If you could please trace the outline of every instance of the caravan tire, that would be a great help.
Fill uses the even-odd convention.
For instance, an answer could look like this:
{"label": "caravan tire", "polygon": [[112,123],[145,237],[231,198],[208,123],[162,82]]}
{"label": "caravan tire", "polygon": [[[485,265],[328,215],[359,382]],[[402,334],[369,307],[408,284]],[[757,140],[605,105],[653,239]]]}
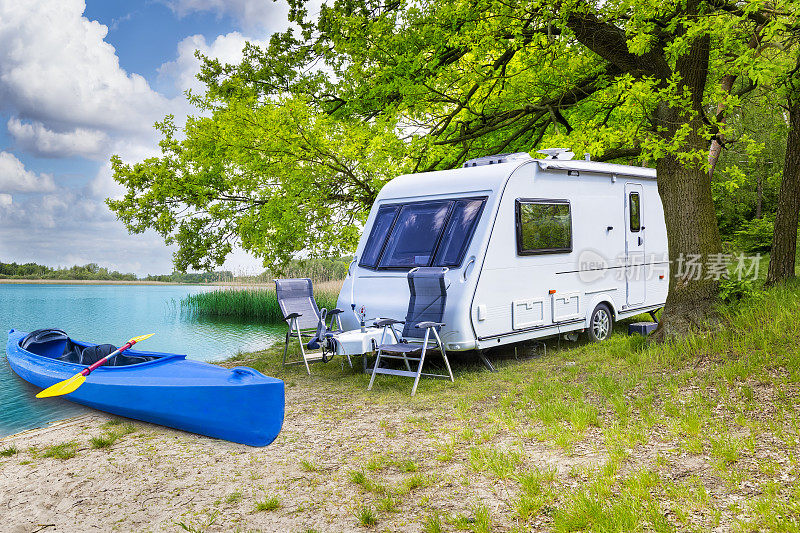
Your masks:
{"label": "caravan tire", "polygon": [[605,304],[597,304],[590,317],[589,326],[587,330],[589,339],[593,342],[600,342],[605,340],[610,336],[613,326],[613,316],[609,307]]}

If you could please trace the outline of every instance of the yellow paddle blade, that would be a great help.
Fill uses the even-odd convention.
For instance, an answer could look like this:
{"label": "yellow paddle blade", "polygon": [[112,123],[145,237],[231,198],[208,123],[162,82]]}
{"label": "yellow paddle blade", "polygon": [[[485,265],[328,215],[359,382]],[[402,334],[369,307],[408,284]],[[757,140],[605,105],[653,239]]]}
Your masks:
{"label": "yellow paddle blade", "polygon": [[145,340],[150,337],[154,335],[155,334],[145,334],[147,335],[142,335],[131,339],[127,342],[133,343],[136,343]]}
{"label": "yellow paddle blade", "polygon": [[80,387],[86,379],[86,378],[83,374],[79,373],[66,380],[57,383],[43,390],[36,395],[36,398],[42,398],[58,396],[68,394],[74,391]]}

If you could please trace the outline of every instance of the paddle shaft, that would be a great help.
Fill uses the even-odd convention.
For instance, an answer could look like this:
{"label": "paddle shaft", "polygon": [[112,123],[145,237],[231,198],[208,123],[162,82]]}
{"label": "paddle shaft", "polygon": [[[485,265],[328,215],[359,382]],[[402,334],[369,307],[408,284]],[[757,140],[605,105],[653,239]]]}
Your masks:
{"label": "paddle shaft", "polygon": [[114,357],[120,353],[128,349],[134,345],[137,341],[128,341],[126,344],[110,354],[102,358],[85,369],[79,373],[84,376],[88,376],[92,371],[101,366]]}

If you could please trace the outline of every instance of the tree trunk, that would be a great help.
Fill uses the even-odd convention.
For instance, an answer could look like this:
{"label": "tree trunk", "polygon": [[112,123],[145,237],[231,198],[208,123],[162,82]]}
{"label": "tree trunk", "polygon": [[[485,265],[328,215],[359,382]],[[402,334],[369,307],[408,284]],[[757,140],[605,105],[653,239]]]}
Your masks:
{"label": "tree trunk", "polygon": [[763,177],[760,172],[757,178],[757,194],[756,219],[762,219],[763,190]]}
{"label": "tree trunk", "polygon": [[[709,171],[709,177],[713,177],[716,166],[722,150],[722,143],[725,141],[721,132],[712,140],[708,155]],[[735,80],[737,76],[728,74],[724,76],[721,81],[721,88],[724,93],[730,94]],[[723,126],[726,121],[726,116],[725,112],[727,106],[721,101],[717,107],[717,113]]]}
{"label": "tree trunk", "polygon": [[[710,186],[710,176],[699,167],[685,168],[673,155],[659,159],[657,166],[659,192],[662,200],[667,231],[670,266],[669,293],[657,330],[654,335],[655,340],[664,340],[682,335],[693,329],[702,328],[713,316],[713,305],[718,299],[718,281],[707,277],[707,267],[711,262],[709,255],[721,253],[722,248]],[[698,135],[693,134],[692,145],[701,150],[707,147],[707,141]],[[697,270],[686,267],[686,262],[692,260],[700,264],[701,268]]]}
{"label": "tree trunk", "polygon": [[789,128],[786,153],[781,184],[778,199],[778,205],[773,236],[772,248],[766,281],[766,285],[772,285],[795,277],[796,244],[800,206],[800,95],[789,99]]}
{"label": "tree trunk", "polygon": [[[718,300],[718,281],[708,276],[707,269],[712,255],[721,253],[722,248],[711,191],[710,176],[699,163],[680,162],[676,156],[669,154],[657,160],[658,188],[663,203],[668,242],[670,265],[669,294],[654,339],[659,342],[684,334],[692,329],[703,327],[714,317],[713,304]],[[676,71],[680,74],[684,87],[691,93],[694,114],[690,115],[684,110],[672,107],[665,103],[659,104],[655,117],[660,130],[666,139],[672,139],[683,125],[689,123],[690,131],[680,151],[699,153],[708,150],[708,141],[697,132],[703,132],[702,113],[702,99],[708,72],[710,39],[706,36],[695,40],[687,54],[676,61]],[[702,264],[700,270],[680,268],[690,258]]]}

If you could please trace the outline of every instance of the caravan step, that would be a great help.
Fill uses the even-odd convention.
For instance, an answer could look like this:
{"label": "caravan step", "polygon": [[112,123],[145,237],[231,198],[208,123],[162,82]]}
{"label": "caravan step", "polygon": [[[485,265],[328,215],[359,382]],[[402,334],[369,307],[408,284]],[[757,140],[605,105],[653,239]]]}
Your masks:
{"label": "caravan step", "polygon": [[657,322],[637,322],[629,324],[628,329],[628,335],[638,334],[644,336],[646,336],[653,332],[657,327]]}

